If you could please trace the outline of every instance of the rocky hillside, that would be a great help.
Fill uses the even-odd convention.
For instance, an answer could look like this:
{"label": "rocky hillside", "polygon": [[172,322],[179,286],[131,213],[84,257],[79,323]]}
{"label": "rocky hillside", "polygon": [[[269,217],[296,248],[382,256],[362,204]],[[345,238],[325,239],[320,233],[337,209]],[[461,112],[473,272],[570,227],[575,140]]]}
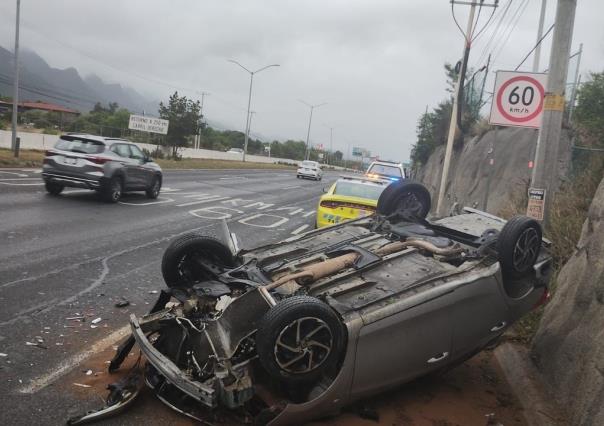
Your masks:
{"label": "rocky hillside", "polygon": [[604,425],[604,179],[600,184],[592,202],[576,251],[558,275],[553,298],[546,308],[533,344],[533,352],[538,366],[552,391],[552,395],[568,412],[570,424],[577,425]]}
{"label": "rocky hillside", "polygon": [[[446,196],[447,212],[456,201],[461,206],[473,206],[480,209],[484,208],[485,196],[488,192],[486,211],[498,215],[504,207],[510,204],[511,199],[525,193],[530,177],[529,161],[533,156],[538,134],[537,130],[517,128],[500,128],[487,132],[482,136],[466,140],[463,146],[454,150],[450,173],[451,179],[447,187]],[[440,184],[440,176],[444,156],[445,146],[440,146],[430,157],[426,164],[420,168],[415,178],[427,186],[432,195],[434,208]],[[567,132],[563,132],[561,144],[561,174],[565,172],[563,165],[568,163],[570,148],[570,141]],[[489,173],[492,173],[489,191],[487,191]],[[492,157],[493,165],[488,164]]]}

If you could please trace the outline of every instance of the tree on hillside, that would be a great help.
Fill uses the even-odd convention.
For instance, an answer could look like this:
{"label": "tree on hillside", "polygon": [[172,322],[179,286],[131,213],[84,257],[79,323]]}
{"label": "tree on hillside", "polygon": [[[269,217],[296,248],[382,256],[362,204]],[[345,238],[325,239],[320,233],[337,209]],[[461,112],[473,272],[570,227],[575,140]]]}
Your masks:
{"label": "tree on hillside", "polygon": [[172,158],[178,158],[178,149],[187,146],[189,137],[197,133],[202,118],[200,102],[191,100],[183,96],[179,96],[177,91],[170,96],[167,106],[161,101],[159,107],[159,114],[161,119],[169,120],[169,124],[167,138],[167,145],[172,147]]}
{"label": "tree on hillside", "polygon": [[591,80],[583,84],[578,91],[578,101],[574,115],[574,121],[580,132],[582,137],[582,142],[600,147],[604,147],[604,72],[598,73],[591,73]]}

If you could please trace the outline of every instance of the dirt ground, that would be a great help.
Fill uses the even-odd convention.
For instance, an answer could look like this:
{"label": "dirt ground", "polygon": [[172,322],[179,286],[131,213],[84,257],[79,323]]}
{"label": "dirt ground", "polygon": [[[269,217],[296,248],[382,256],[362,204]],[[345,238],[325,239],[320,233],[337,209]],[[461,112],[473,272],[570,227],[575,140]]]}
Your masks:
{"label": "dirt ground", "polygon": [[[481,426],[487,425],[526,426],[521,406],[513,395],[492,352],[486,351],[440,377],[422,378],[385,394],[355,404],[336,417],[313,422],[311,426],[374,426],[378,425],[399,426]],[[88,409],[102,406],[102,399],[107,396],[106,386],[120,377],[106,373],[106,362],[113,354],[111,348],[93,357],[64,377],[52,387],[60,388],[66,398],[72,400],[73,404],[65,414],[65,418],[79,414]],[[144,389],[140,397],[128,411],[113,421],[100,423],[107,424],[183,425],[196,424],[160,403],[148,389]],[[126,371],[136,360],[138,353],[133,352],[120,371]],[[495,423],[488,423],[488,414],[494,414]],[[88,369],[92,370],[93,375],[85,375]]]}

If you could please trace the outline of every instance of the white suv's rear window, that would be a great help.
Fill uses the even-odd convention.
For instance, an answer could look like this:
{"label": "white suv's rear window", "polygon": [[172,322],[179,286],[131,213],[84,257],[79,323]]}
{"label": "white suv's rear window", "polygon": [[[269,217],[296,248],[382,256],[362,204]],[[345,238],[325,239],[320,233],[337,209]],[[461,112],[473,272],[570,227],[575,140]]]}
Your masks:
{"label": "white suv's rear window", "polygon": [[367,173],[377,174],[385,176],[389,176],[393,177],[402,178],[401,169],[397,167],[393,166],[379,164],[375,164],[369,169]]}

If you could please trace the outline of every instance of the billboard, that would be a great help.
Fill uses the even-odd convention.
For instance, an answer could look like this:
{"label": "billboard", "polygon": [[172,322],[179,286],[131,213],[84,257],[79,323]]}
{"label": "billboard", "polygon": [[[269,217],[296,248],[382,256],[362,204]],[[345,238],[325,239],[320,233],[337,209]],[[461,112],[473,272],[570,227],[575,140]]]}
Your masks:
{"label": "billboard", "polygon": [[130,116],[128,128],[134,130],[163,134],[167,134],[168,130],[169,122],[168,120],[161,119],[147,116],[143,116],[131,114]]}

